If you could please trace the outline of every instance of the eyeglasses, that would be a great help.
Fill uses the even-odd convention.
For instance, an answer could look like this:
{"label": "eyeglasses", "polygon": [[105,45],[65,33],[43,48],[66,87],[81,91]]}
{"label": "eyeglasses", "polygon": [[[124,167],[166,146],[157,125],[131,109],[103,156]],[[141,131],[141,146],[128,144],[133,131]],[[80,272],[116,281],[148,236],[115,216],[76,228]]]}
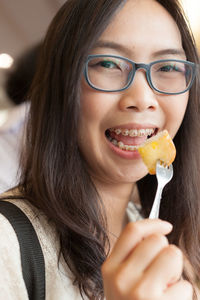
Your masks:
{"label": "eyeglasses", "polygon": [[136,71],[143,68],[146,72],[146,76],[149,86],[156,91],[163,94],[175,95],[184,93],[190,89],[194,81],[196,73],[196,64],[191,62],[182,60],[168,59],[158,60],[148,64],[136,63],[129,59],[120,56],[108,55],[89,55],[85,65],[85,78],[89,85],[96,90],[107,92],[116,92],[125,90],[129,88],[133,81]]}

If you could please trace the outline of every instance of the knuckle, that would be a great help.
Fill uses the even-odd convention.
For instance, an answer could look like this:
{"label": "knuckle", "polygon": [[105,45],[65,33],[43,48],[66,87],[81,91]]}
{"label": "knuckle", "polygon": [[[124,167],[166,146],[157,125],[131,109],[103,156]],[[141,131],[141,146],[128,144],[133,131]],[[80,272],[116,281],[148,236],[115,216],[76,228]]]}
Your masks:
{"label": "knuckle", "polygon": [[129,299],[140,300],[152,300],[152,299],[156,300],[157,298],[157,296],[156,295],[152,295],[152,293],[141,285],[141,286],[139,285],[138,287],[133,290],[131,294],[131,298]]}
{"label": "knuckle", "polygon": [[142,236],[142,231],[141,227],[138,223],[130,222],[129,222],[126,228],[127,232],[132,235],[138,236]]}
{"label": "knuckle", "polygon": [[181,272],[182,272],[183,268],[183,255],[180,249],[177,247],[173,245],[168,245],[170,246],[166,246],[162,251],[160,255],[161,255],[161,258],[163,258],[166,265],[166,263],[168,264],[168,268],[172,268],[177,271],[176,272],[177,274]]}
{"label": "knuckle", "polygon": [[150,237],[154,243],[159,244],[162,246],[166,246],[168,245],[168,241],[166,237],[164,235],[160,234],[156,233],[158,234],[154,234]]}
{"label": "knuckle", "polygon": [[122,274],[118,272],[119,273],[116,273],[113,279],[113,285],[115,289],[115,290],[119,296],[121,296],[125,293],[125,289],[124,282],[123,274]]}
{"label": "knuckle", "polygon": [[107,265],[105,263],[103,266],[102,264],[101,270],[104,283],[104,284],[109,286],[120,299],[124,297],[125,293],[124,281],[123,274],[122,274],[119,272],[110,272],[110,269],[107,269]]}
{"label": "knuckle", "polygon": [[191,283],[185,280],[183,280],[184,290],[184,294],[186,297],[186,299],[192,299],[192,298],[194,291],[193,287]]}
{"label": "knuckle", "polygon": [[142,293],[141,293],[139,289],[135,289],[137,290],[132,291],[130,296],[130,300],[132,297],[132,299],[137,300],[145,300],[145,298],[144,298]]}
{"label": "knuckle", "polygon": [[167,248],[168,255],[172,258],[176,259],[180,258],[178,259],[183,260],[183,256],[182,252],[177,246],[173,245],[169,245]]}
{"label": "knuckle", "polygon": [[109,276],[110,272],[109,264],[106,262],[104,262],[101,267],[101,272],[103,277],[105,278]]}

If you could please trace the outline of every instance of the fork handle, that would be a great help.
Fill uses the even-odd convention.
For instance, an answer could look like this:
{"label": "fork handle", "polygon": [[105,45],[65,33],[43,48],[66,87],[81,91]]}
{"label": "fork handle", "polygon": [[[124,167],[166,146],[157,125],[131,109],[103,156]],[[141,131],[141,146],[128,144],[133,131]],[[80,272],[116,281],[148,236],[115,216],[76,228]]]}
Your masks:
{"label": "fork handle", "polygon": [[154,219],[159,218],[159,214],[160,206],[161,198],[162,194],[163,186],[162,186],[158,184],[157,190],[156,193],[153,204],[149,217],[149,219]]}

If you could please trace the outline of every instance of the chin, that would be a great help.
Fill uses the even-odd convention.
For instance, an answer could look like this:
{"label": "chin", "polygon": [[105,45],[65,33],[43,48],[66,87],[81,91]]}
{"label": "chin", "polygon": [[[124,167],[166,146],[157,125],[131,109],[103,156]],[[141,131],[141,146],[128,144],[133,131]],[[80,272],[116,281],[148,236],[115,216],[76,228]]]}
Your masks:
{"label": "chin", "polygon": [[121,169],[116,172],[116,176],[111,176],[116,179],[114,180],[119,183],[134,183],[146,176],[148,173],[148,171],[145,165],[142,164],[142,167],[141,165],[136,168],[137,167],[129,167],[128,169],[124,170],[125,169],[121,170]]}

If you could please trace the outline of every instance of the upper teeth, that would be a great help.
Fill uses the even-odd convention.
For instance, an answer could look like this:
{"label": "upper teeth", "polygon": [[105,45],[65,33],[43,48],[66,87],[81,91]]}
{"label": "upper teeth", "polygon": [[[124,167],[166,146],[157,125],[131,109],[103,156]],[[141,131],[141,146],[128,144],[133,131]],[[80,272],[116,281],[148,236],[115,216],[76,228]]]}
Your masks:
{"label": "upper teeth", "polygon": [[117,135],[122,134],[123,136],[138,137],[148,136],[153,134],[155,132],[155,128],[153,129],[154,128],[144,129],[127,129],[115,128],[111,128],[110,131],[112,132],[114,131]]}

